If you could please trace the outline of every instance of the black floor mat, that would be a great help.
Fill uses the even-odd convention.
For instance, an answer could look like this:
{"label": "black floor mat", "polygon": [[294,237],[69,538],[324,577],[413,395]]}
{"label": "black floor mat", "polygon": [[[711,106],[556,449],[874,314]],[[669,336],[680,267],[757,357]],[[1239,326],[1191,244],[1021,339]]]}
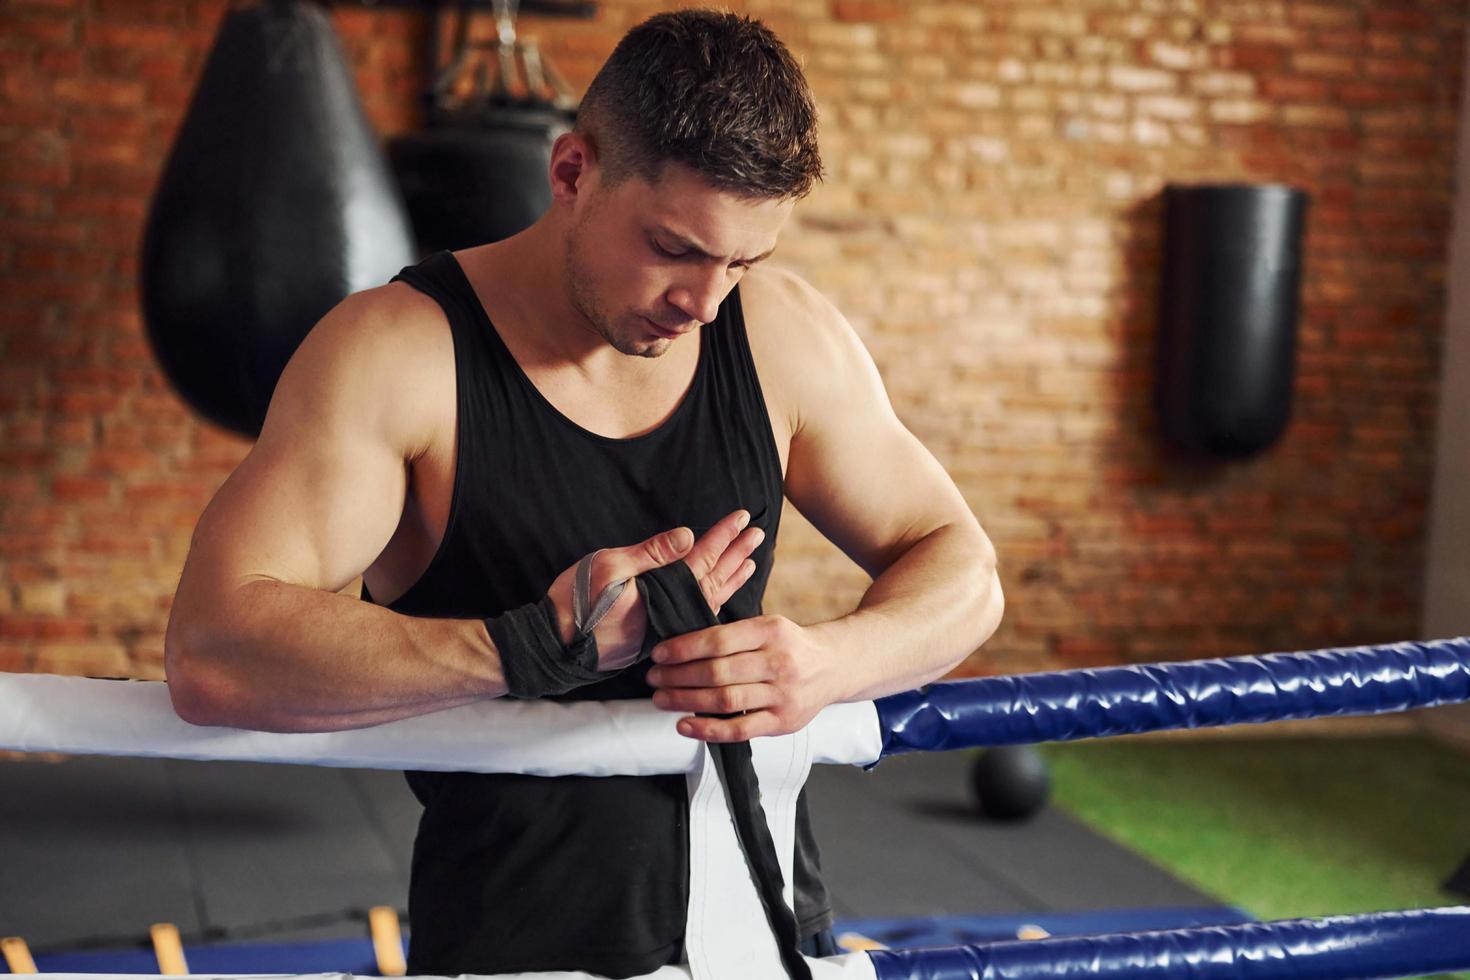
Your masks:
{"label": "black floor mat", "polygon": [[[77,758],[62,762],[0,761],[0,935],[20,935],[37,951],[123,945],[144,939],[152,922],[171,921],[189,938],[295,940],[364,934],[361,914],[373,904],[406,908],[408,864],[419,809],[399,773],[240,763],[203,763],[121,758]],[[839,916],[942,916],[1218,904],[1052,808],[1023,824],[992,824],[974,817],[967,800],[964,753],[891,759],[870,774],[849,767],[816,767],[808,791],[827,878]]]}

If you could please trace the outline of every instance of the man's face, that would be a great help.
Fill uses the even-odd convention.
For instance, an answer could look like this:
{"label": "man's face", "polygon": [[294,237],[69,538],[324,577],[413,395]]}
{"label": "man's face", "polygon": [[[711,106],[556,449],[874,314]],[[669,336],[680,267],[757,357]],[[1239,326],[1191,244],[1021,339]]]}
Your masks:
{"label": "man's face", "polygon": [[653,185],[634,176],[611,188],[595,183],[588,187],[568,233],[564,272],[570,299],[599,335],[622,354],[653,358],[666,352],[676,337],[714,319],[719,306],[749,266],[769,254],[793,206],[794,200],[747,200],[709,186],[690,169],[669,163]]}

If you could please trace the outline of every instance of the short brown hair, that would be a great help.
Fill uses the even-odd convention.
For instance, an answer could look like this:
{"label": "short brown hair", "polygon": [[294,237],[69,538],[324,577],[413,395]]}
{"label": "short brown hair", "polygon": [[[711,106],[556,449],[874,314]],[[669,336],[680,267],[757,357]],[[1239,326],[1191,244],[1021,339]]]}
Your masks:
{"label": "short brown hair", "polygon": [[591,138],[609,183],[616,184],[633,173],[654,182],[665,161],[676,161],[692,168],[715,186],[751,198],[800,198],[823,176],[816,138],[816,109],[804,75],[789,51],[770,29],[755,19],[719,11],[692,9],[657,14],[628,31],[592,82],[579,108],[576,129]]}

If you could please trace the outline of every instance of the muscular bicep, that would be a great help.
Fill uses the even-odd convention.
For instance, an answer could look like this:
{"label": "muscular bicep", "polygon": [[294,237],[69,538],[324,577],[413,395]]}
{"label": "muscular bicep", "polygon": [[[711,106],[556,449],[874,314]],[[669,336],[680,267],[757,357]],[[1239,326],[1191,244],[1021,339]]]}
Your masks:
{"label": "muscular bicep", "polygon": [[407,458],[411,451],[413,407],[396,396],[404,388],[403,359],[390,332],[362,308],[368,301],[348,301],[316,325],[288,364],[278,384],[259,440],[206,508],[196,528],[175,601],[175,615],[190,619],[206,618],[240,586],[262,577],[330,591],[340,591],[371,564],[391,538],[403,511],[407,490]]}
{"label": "muscular bicep", "polygon": [[977,524],[955,484],[929,450],[903,424],[894,411],[873,360],[845,318],[823,301],[798,328],[811,331],[804,342],[806,370],[793,381],[798,399],[785,488],[788,499],[827,537],[874,578],[913,544],[940,527],[955,523]]}

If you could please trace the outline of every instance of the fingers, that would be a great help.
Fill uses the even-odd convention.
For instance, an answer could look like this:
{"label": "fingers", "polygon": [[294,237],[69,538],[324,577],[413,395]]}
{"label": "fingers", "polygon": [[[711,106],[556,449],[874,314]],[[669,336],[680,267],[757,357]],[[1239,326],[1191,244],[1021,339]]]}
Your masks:
{"label": "fingers", "polygon": [[679,527],[653,536],[638,544],[623,549],[611,549],[607,554],[615,554],[617,559],[618,577],[623,578],[635,576],[669,564],[685,556],[695,544],[692,531],[686,527]]}
{"label": "fingers", "polygon": [[755,710],[772,706],[778,702],[779,693],[774,686],[766,684],[738,684],[723,687],[684,689],[663,689],[655,692],[652,699],[655,706],[663,710],[711,713],[729,713]]}
{"label": "fingers", "polygon": [[787,734],[793,729],[784,724],[775,712],[768,710],[757,710],[731,718],[701,717],[689,717],[680,719],[675,727],[679,734],[706,742],[728,742],[745,741],[757,737]]}
{"label": "fingers", "polygon": [[[748,712],[749,721],[742,717],[740,725],[709,728],[709,719],[682,719],[679,726],[681,732],[692,737],[716,741],[737,741],[757,735],[782,734],[794,729],[784,727],[772,710],[782,704],[782,694],[770,658],[760,651],[746,651],[683,663],[658,665],[649,671],[648,682],[656,687],[652,700],[661,710],[718,714]],[[737,623],[706,631],[711,638],[733,636],[739,632]],[[693,731],[684,731],[686,722],[695,724]],[[728,641],[738,646],[739,639]],[[714,643],[705,649],[715,649]]]}
{"label": "fingers", "polygon": [[741,565],[734,574],[708,596],[709,605],[713,614],[718,615],[723,606],[755,573],[757,566],[753,560],[747,559]]}
{"label": "fingers", "polygon": [[714,569],[731,544],[749,524],[750,514],[744,510],[737,510],[723,518],[695,542],[685,559],[696,578],[703,581]]}
{"label": "fingers", "polygon": [[712,658],[723,658],[733,654],[760,649],[773,632],[767,617],[755,617],[684,634],[667,639],[655,646],[652,655],[657,664],[681,664]]}
{"label": "fingers", "polygon": [[774,679],[768,657],[756,652],[751,652],[700,660],[683,664],[656,666],[649,671],[647,679],[652,687],[667,689],[711,687],[762,682]]}
{"label": "fingers", "polygon": [[[764,539],[764,531],[759,528],[748,528],[750,513],[744,510],[737,510],[723,518],[697,540],[689,528],[681,527],[655,535],[640,543],[626,548],[608,550],[608,555],[615,558],[618,578],[632,577],[684,558],[708,595],[719,591],[735,575],[740,573],[742,564]],[[737,587],[727,590],[719,600],[721,604]]]}
{"label": "fingers", "polygon": [[721,593],[724,586],[733,575],[739,573],[749,558],[764,540],[765,532],[761,527],[748,527],[739,534],[727,547],[708,574],[703,578],[712,585],[705,591],[713,597],[719,594],[721,603],[733,593],[733,589]]}

